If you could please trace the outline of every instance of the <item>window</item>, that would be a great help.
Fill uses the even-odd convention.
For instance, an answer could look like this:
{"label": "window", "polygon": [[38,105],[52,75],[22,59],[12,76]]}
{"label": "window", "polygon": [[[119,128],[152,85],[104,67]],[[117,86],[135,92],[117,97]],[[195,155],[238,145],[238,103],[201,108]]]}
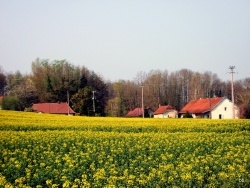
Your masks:
{"label": "window", "polygon": [[227,107],[225,107],[224,109],[226,112],[227,108]]}

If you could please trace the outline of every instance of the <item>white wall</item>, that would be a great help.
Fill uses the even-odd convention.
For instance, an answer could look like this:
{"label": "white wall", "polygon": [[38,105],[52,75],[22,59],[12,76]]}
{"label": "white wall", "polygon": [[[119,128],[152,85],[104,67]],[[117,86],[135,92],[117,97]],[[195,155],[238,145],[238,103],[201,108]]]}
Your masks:
{"label": "white wall", "polygon": [[[217,107],[212,110],[212,119],[220,119],[220,115],[221,117],[221,119],[232,119],[233,117],[232,102],[228,99],[224,99]],[[239,117],[239,110],[236,106],[235,108],[235,118],[238,119]]]}
{"label": "white wall", "polygon": [[163,114],[156,114],[158,115],[154,115],[154,118],[163,118]]}
{"label": "white wall", "polygon": [[178,116],[177,111],[173,110],[174,111],[167,111],[166,113],[154,115],[154,118],[177,118]]}
{"label": "white wall", "polygon": [[169,111],[166,115],[166,119],[167,117],[172,118],[177,118],[178,116],[178,115],[177,111],[173,110],[175,111]]}

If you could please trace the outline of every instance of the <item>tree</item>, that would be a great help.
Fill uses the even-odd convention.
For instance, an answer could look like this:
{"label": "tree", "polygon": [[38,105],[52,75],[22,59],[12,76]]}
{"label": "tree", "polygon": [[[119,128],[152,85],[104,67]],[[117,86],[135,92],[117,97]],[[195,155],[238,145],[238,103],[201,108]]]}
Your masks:
{"label": "tree", "polygon": [[51,97],[51,92],[48,92],[52,89],[50,77],[51,72],[51,68],[48,60],[40,60],[38,57],[36,60],[32,62],[32,73],[31,78],[38,95],[38,98],[39,102],[49,102]]}
{"label": "tree", "polygon": [[88,76],[87,79],[88,80],[87,83],[88,87],[89,87],[93,90],[91,91],[95,91],[95,111],[96,115],[104,116],[105,114],[105,107],[107,103],[108,99],[108,92],[107,87],[104,81],[101,76],[100,76],[96,74],[92,71],[90,71]]}
{"label": "tree", "polygon": [[203,93],[202,91],[200,82],[201,78],[202,75],[199,72],[195,72],[195,74],[194,72],[190,81],[190,92],[189,94],[190,100],[195,100],[199,98],[202,98],[203,97]]}
{"label": "tree", "polygon": [[22,75],[18,70],[16,73],[12,74],[7,74],[7,81],[8,83],[5,88],[5,96],[14,97],[16,97],[18,100],[18,104],[19,102],[18,109],[20,110],[24,110],[25,108],[29,108],[33,105],[32,104],[38,101],[37,93],[34,86],[32,81],[29,75]]}
{"label": "tree", "polygon": [[78,74],[74,72],[74,66],[69,64],[66,60],[59,60],[61,61],[56,60],[51,62],[48,60],[40,60],[38,57],[32,64],[32,79],[37,90],[39,94],[39,100],[42,102],[50,102],[67,101],[67,90],[71,93],[77,92],[78,87],[74,84],[78,82],[74,82],[75,78],[74,76],[78,76]]}
{"label": "tree", "polygon": [[174,107],[178,110],[182,109],[181,108],[181,85],[180,85],[178,77],[176,72],[174,72],[169,75],[167,87],[168,93],[167,99],[170,105]]}
{"label": "tree", "polygon": [[32,81],[30,77],[31,76],[25,76],[25,78],[21,85],[17,88],[19,88],[19,95],[17,96],[19,100],[21,110],[27,109],[31,108],[33,104],[38,102],[38,96]]}
{"label": "tree", "polygon": [[78,92],[73,95],[71,99],[72,104],[72,108],[81,115],[91,115],[95,112],[93,112],[92,93],[92,89],[89,87],[87,86],[83,88],[78,90]]}
{"label": "tree", "polygon": [[[96,114],[105,115],[105,108],[108,96],[106,86],[103,80],[100,76],[89,70],[84,66],[80,67],[78,66],[76,67],[65,60],[55,60],[53,61],[36,59],[32,64],[32,73],[33,71],[32,79],[37,90],[39,94],[39,101],[44,102],[56,102],[60,101],[62,102],[67,101],[67,93],[69,93],[70,98],[74,98],[69,101],[75,111],[81,114],[88,115],[90,110],[90,101],[92,101],[92,97],[91,95],[92,91],[96,91],[95,101],[96,105]],[[84,106],[79,106],[77,99],[81,99],[81,97],[85,97],[81,104]]]}
{"label": "tree", "polygon": [[246,78],[246,79],[238,81],[235,88],[237,92],[236,93],[236,102],[239,106],[240,108],[240,116],[241,118],[245,118],[250,119],[250,78]]}
{"label": "tree", "polygon": [[120,115],[118,113],[119,111],[117,103],[118,104],[119,104],[119,100],[116,96],[116,98],[110,99],[108,100],[105,111],[107,116],[115,117]]}
{"label": "tree", "polygon": [[5,110],[20,110],[19,101],[17,97],[13,96],[5,96],[2,101],[2,109]]}
{"label": "tree", "polygon": [[6,75],[5,76],[4,72],[0,66],[0,95],[4,95],[4,89],[7,84]]}
{"label": "tree", "polygon": [[125,115],[127,111],[126,106],[126,99],[124,95],[124,89],[125,81],[120,80],[120,81],[114,83],[114,89],[116,97],[115,97],[114,101],[116,101],[116,104],[115,104],[117,107],[117,113],[116,111],[117,116],[121,116]]}
{"label": "tree", "polygon": [[144,82],[145,98],[144,96],[145,102],[145,107],[150,107],[154,109],[158,108],[159,104],[161,104],[161,94],[163,90],[163,75],[161,71],[157,70],[154,70],[150,71],[146,78]]}

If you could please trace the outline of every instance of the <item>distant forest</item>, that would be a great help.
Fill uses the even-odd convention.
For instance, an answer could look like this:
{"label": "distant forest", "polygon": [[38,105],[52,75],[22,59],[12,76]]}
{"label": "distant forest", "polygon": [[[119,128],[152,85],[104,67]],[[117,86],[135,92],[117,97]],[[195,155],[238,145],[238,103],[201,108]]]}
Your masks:
{"label": "distant forest", "polygon": [[[134,80],[107,81],[99,75],[83,66],[75,66],[64,60],[51,60],[37,58],[32,64],[32,73],[25,76],[18,71],[14,73],[6,73],[1,67],[0,72],[0,94],[3,98],[1,103],[2,109],[29,111],[33,103],[46,102],[67,102],[67,94],[69,98],[70,105],[75,112],[81,115],[93,115],[93,100],[95,104],[95,116],[124,116],[130,110],[141,106],[143,96],[144,106],[156,110],[159,105],[170,105],[179,110],[191,100],[195,99],[222,96],[226,97],[231,100],[231,81],[223,81],[215,74],[211,72],[205,72],[201,73],[186,69],[182,69],[171,73],[167,70],[152,70],[148,72],[138,72]],[[240,107],[241,113],[241,118],[250,118],[250,77],[240,80],[234,80],[235,103]]]}

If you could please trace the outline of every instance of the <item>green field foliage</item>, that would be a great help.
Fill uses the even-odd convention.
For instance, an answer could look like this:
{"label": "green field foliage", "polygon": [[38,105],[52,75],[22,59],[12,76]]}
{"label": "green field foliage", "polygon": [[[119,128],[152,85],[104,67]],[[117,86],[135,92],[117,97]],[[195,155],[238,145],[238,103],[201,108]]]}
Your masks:
{"label": "green field foliage", "polygon": [[197,119],[171,119],[88,117],[41,114],[25,112],[2,111],[0,113],[0,187],[101,187],[203,187],[250,187],[250,120],[219,120]]}

